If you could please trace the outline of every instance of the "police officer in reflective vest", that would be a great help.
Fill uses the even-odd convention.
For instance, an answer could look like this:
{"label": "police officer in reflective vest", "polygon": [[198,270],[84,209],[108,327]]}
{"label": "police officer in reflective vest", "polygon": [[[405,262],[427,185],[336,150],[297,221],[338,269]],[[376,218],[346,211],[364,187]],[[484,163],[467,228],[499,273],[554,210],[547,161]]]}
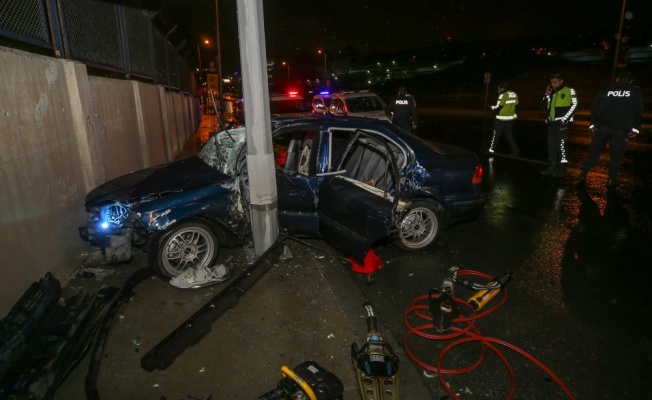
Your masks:
{"label": "police officer in reflective vest", "polygon": [[417,116],[414,98],[408,94],[405,86],[400,86],[398,90],[398,95],[391,100],[387,105],[385,109],[385,113],[392,122],[395,125],[409,131],[417,127]]}
{"label": "police officer in reflective vest", "polygon": [[580,185],[584,184],[588,173],[604,150],[608,142],[609,144],[610,161],[608,169],[608,176],[607,187],[614,187],[617,183],[617,174],[620,168],[624,154],[628,146],[630,137],[636,137],[639,133],[643,111],[643,100],[642,95],[638,87],[632,85],[632,73],[625,69],[618,72],[616,83],[611,85],[599,92],[592,105],[589,128],[593,133],[589,153],[583,162],[579,180]]}
{"label": "police officer in reflective vest", "polygon": [[503,131],[511,149],[510,156],[517,156],[519,152],[517,145],[512,134],[514,120],[517,118],[516,111],[516,107],[518,104],[518,97],[516,93],[507,89],[507,82],[502,82],[497,85],[498,98],[497,103],[490,108],[496,112],[496,119],[494,123],[494,130],[491,144],[489,149],[489,153],[494,153]]}
{"label": "police officer in reflective vest", "polygon": [[550,79],[550,84],[547,88],[541,103],[542,108],[546,109],[546,121],[548,133],[548,148],[549,164],[548,168],[540,172],[545,175],[552,175],[556,177],[562,177],[566,175],[566,168],[568,161],[566,155],[566,148],[565,144],[568,136],[568,126],[572,124],[574,115],[578,104],[575,90],[563,85],[563,79],[559,73],[554,73]]}

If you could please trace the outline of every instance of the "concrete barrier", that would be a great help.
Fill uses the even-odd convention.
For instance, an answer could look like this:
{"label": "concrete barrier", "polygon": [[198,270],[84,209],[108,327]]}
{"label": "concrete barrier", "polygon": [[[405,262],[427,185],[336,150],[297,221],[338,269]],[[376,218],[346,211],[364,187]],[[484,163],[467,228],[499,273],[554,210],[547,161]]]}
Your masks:
{"label": "concrete barrier", "polygon": [[161,86],[139,82],[88,76],[85,65],[77,62],[52,58],[0,47],[0,69],[3,73],[0,82],[0,235],[2,259],[0,266],[0,317],[5,315],[30,284],[50,272],[64,284],[89,247],[78,236],[77,227],[84,223],[86,216],[83,207],[85,194],[94,187],[110,179],[131,171],[172,161],[182,149],[184,144],[200,123],[197,100],[193,96],[167,91]]}

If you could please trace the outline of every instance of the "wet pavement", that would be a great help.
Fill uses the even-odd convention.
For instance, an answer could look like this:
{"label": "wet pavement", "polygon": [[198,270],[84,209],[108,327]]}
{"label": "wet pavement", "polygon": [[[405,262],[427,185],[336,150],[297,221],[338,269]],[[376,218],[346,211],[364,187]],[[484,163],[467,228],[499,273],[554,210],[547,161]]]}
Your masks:
{"label": "wet pavement", "polygon": [[[370,301],[376,311],[380,330],[400,358],[400,399],[441,399],[448,395],[431,367],[436,366],[441,352],[453,340],[435,340],[410,334],[407,325],[429,324],[409,309],[433,288],[439,288],[448,268],[457,265],[480,274],[467,276],[481,283],[510,269],[514,275],[504,305],[474,322],[479,334],[492,339],[513,368],[515,399],[563,399],[568,397],[551,376],[536,366],[537,361],[551,370],[577,399],[644,399],[652,392],[650,325],[652,314],[644,304],[650,278],[652,226],[649,204],[652,188],[650,147],[647,136],[632,144],[623,167],[621,183],[616,191],[606,190],[606,155],[594,168],[584,189],[576,188],[578,165],[586,151],[590,137],[580,126],[569,142],[571,165],[568,177],[557,179],[541,176],[545,158],[545,137],[539,124],[522,121],[515,127],[521,157],[487,156],[491,123],[483,118],[421,117],[419,132],[427,132],[429,127],[440,127],[430,138],[467,147],[477,152],[485,169],[486,211],[477,219],[444,230],[438,242],[426,252],[403,253],[390,246],[377,249],[386,264],[369,283],[320,240],[286,240],[294,258],[276,263],[236,304],[215,322],[206,337],[184,352],[168,369],[148,372],[140,367],[140,358],[216,294],[224,284],[193,291],[180,291],[157,278],[149,278],[135,288],[133,296],[116,317],[103,356],[97,385],[100,399],[209,399],[252,399],[273,388],[281,378],[280,366],[294,367],[306,360],[314,360],[343,381],[345,399],[360,399],[350,358],[351,343],[361,344],[366,332],[363,301]],[[458,396],[468,399],[505,399],[511,389],[509,368],[488,348],[480,366],[468,373],[446,376],[446,382]],[[115,269],[102,264],[95,254],[88,254],[86,266],[108,271],[106,276],[81,275],[71,281],[66,290],[122,284],[123,278],[146,266],[146,256],[137,253],[133,263]],[[456,369],[470,366],[481,356],[480,345],[470,343],[450,349],[441,362],[444,368]],[[84,399],[83,385],[88,364],[88,356],[57,391],[55,399]],[[220,261],[232,256],[240,270],[246,265],[243,250],[222,248]],[[456,295],[465,300],[474,292],[457,286]],[[529,358],[504,346],[514,346],[529,354]],[[487,308],[499,303],[500,294]]]}

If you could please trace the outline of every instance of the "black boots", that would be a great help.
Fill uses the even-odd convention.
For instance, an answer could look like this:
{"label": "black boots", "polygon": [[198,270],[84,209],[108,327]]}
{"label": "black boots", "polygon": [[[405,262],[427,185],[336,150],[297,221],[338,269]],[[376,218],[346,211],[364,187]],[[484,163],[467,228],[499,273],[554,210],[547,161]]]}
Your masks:
{"label": "black boots", "polygon": [[553,174],[555,170],[555,166],[554,164],[550,164],[546,169],[541,171],[541,174],[544,175],[551,175]]}
{"label": "black boots", "polygon": [[553,176],[556,178],[560,178],[566,176],[566,165],[564,164],[562,164],[558,166],[553,173]]}
{"label": "black boots", "polygon": [[542,171],[541,172],[542,175],[552,175],[553,177],[560,178],[566,176],[566,164],[556,164],[558,165],[550,164],[549,167]]}

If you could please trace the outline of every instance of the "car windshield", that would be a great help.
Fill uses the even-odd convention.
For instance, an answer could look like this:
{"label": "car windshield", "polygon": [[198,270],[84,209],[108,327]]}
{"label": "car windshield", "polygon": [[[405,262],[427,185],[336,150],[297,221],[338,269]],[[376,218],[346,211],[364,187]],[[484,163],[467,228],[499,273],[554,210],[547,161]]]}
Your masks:
{"label": "car windshield", "polygon": [[270,110],[271,114],[279,114],[300,113],[305,112],[310,110],[308,106],[303,99],[293,99],[289,100],[270,101]]}
{"label": "car windshield", "polygon": [[355,97],[347,99],[347,105],[349,112],[359,112],[380,111],[384,110],[386,105],[379,97],[375,96],[365,96],[363,97]]}
{"label": "car windshield", "polygon": [[229,176],[235,176],[236,172],[237,157],[246,139],[246,131],[244,126],[226,130],[216,134],[210,138],[196,156],[210,166],[220,171]]}

